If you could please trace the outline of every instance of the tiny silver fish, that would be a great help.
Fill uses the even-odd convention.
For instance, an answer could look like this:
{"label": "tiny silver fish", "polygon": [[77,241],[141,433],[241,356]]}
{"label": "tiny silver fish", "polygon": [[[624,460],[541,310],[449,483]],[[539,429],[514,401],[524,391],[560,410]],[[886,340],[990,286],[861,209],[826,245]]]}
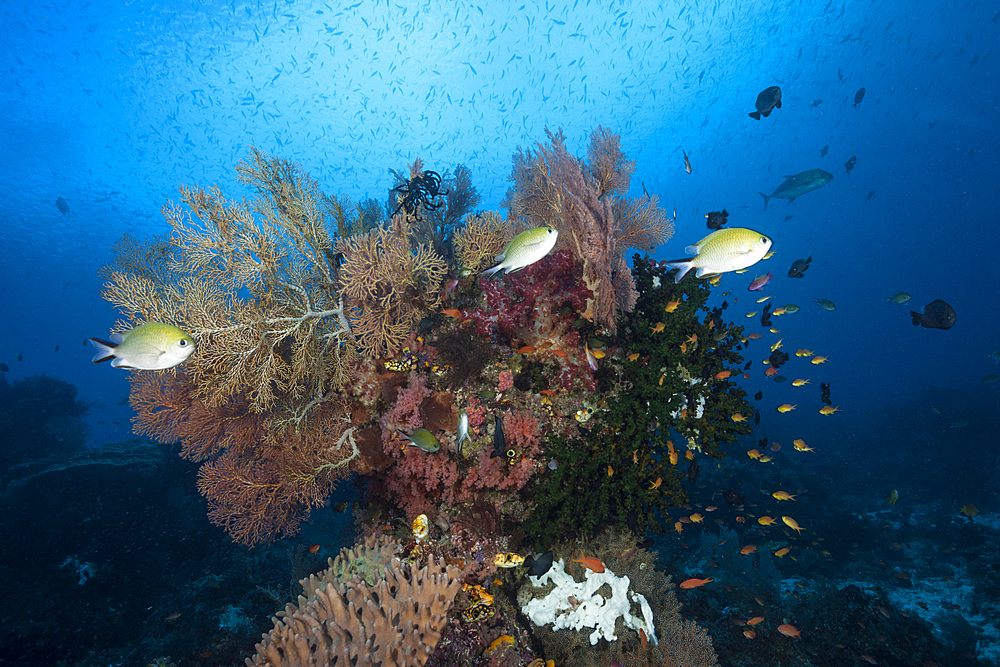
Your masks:
{"label": "tiny silver fish", "polygon": [[457,437],[457,450],[460,455],[462,452],[462,447],[465,440],[471,441],[468,431],[469,426],[467,413],[463,409],[458,416]]}

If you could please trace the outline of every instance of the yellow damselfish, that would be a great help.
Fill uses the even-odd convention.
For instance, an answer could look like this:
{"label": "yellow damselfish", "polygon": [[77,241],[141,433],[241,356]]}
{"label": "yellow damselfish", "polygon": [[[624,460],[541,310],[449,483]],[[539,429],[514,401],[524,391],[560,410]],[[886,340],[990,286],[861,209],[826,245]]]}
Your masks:
{"label": "yellow damselfish", "polygon": [[691,258],[673,261],[666,264],[667,268],[679,269],[674,282],[680,282],[692,269],[696,270],[696,277],[700,278],[708,274],[718,274],[746,269],[763,259],[771,248],[772,242],[770,238],[753,230],[742,228],[719,229],[710,234],[697,243],[686,247],[684,251],[695,256]]}
{"label": "yellow damselfish", "polygon": [[552,228],[543,226],[524,231],[517,235],[495,259],[499,264],[489,269],[482,271],[481,275],[488,277],[501,270],[512,272],[517,271],[542,259],[553,249],[558,237],[558,231]]}
{"label": "yellow damselfish", "polygon": [[159,370],[172,368],[185,361],[195,350],[195,342],[189,334],[172,325],[154,322],[150,322],[137,327],[123,334],[112,334],[110,342],[95,338],[88,339],[98,351],[92,360],[95,364],[111,359],[111,366],[118,368],[149,370]]}

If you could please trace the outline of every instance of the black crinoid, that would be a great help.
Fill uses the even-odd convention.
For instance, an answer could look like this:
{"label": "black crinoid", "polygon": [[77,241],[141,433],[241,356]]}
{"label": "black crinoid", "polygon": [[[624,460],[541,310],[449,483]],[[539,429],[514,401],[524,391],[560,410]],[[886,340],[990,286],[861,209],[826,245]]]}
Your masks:
{"label": "black crinoid", "polygon": [[447,191],[442,192],[440,188],[442,180],[440,175],[434,171],[428,170],[420,172],[412,178],[407,179],[395,171],[389,170],[401,182],[389,192],[402,196],[397,198],[399,203],[391,215],[396,215],[401,209],[409,216],[413,216],[416,220],[420,220],[419,209],[422,205],[425,210],[435,210],[443,206],[444,202],[434,202],[437,197],[448,195]]}

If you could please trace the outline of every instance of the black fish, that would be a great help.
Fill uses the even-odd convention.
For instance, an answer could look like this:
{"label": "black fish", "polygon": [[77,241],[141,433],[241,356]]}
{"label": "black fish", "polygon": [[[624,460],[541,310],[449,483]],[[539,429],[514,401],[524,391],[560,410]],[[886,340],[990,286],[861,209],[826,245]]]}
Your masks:
{"label": "black fish", "polygon": [[696,460],[692,460],[689,466],[688,471],[688,476],[689,480],[693,482],[697,480],[700,470],[699,466]]}
{"label": "black fish", "polygon": [[795,260],[790,268],[787,275],[792,278],[802,278],[804,273],[809,267],[812,259],[810,255],[808,258]]}
{"label": "black fish", "polygon": [[70,211],[67,200],[59,196],[56,201],[56,205],[59,211],[64,215],[68,214]]}
{"label": "black fish", "polygon": [[758,443],[758,449],[761,451],[767,449],[768,445],[768,440],[766,436],[765,437],[759,440]]}
{"label": "black fish", "polygon": [[524,559],[524,565],[528,568],[526,574],[530,576],[541,576],[548,572],[552,565],[554,556],[553,551],[549,550],[536,559],[530,554]]}
{"label": "black fish", "polygon": [[500,417],[496,417],[494,437],[493,442],[495,451],[491,452],[490,458],[507,457],[505,440]]}
{"label": "black fish", "polygon": [[924,313],[922,314],[915,311],[911,311],[912,322],[914,326],[920,325],[926,328],[932,328],[948,330],[956,323],[956,312],[948,303],[941,299],[937,299],[924,307]]}
{"label": "black fish", "polygon": [[768,358],[768,359],[773,367],[778,368],[789,360],[789,355],[779,350],[774,350]]}
{"label": "black fish", "polygon": [[844,78],[842,74],[842,71],[839,67],[838,70],[838,76],[840,81],[843,82],[844,80]]}
{"label": "black fish", "polygon": [[647,539],[639,543],[638,546],[641,549],[649,549],[655,542],[653,538],[647,538]]}
{"label": "black fish", "polygon": [[750,369],[752,365],[752,361],[749,361],[745,364],[744,369],[745,371]]}
{"label": "black fish", "polygon": [[768,117],[774,108],[781,109],[781,91],[779,86],[773,86],[766,89],[759,94],[755,103],[756,111],[749,113],[749,116],[760,121],[761,116]]}
{"label": "black fish", "polygon": [[19,362],[23,361],[23,352],[18,354],[17,361]]}
{"label": "black fish", "polygon": [[820,382],[821,392],[821,401],[827,405],[832,405],[832,402],[830,398],[830,383],[826,383]]}
{"label": "black fish", "polygon": [[828,154],[829,150],[829,145],[825,145],[820,151],[821,157],[825,157]]}
{"label": "black fish", "polygon": [[10,371],[9,367],[4,363],[0,363],[0,372],[4,372],[5,373]]}
{"label": "black fish", "polygon": [[856,162],[856,156],[852,156],[844,165],[846,169],[848,175],[854,167]]}
{"label": "black fish", "polygon": [[744,496],[740,493],[736,487],[732,487],[724,493],[724,498],[730,506],[741,506],[744,504],[745,500]]}
{"label": "black fish", "polygon": [[760,319],[762,326],[767,327],[772,327],[771,316],[771,304],[769,303],[765,305],[765,306]]}
{"label": "black fish", "polygon": [[755,411],[754,418],[754,422],[755,426],[760,424],[760,415],[759,411]]}
{"label": "black fish", "polygon": [[814,108],[820,105],[823,101],[822,99],[816,99],[810,106]]}
{"label": "black fish", "polygon": [[706,214],[707,224],[707,228],[715,230],[720,229],[722,225],[726,224],[728,221],[728,212],[724,209],[721,211],[717,211]]}
{"label": "black fish", "polygon": [[762,391],[758,391],[754,396],[755,400],[759,400],[758,401],[762,399],[763,395]]}
{"label": "black fish", "polygon": [[854,99],[854,107],[861,103],[864,98],[866,91],[864,87],[861,87],[856,93]]}
{"label": "black fish", "polygon": [[865,199],[865,201],[869,201],[875,194],[875,190],[873,190],[869,192]]}

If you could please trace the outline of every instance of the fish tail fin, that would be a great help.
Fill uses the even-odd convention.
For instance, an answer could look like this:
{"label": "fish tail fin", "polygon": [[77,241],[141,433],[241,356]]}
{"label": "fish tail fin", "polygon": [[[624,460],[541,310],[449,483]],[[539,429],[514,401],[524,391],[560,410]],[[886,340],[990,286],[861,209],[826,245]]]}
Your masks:
{"label": "fish tail fin", "polygon": [[761,119],[761,113],[757,111],[753,111],[755,112],[750,112],[748,115],[752,118],[759,120]]}
{"label": "fish tail fin", "polygon": [[106,341],[95,338],[89,338],[88,340],[93,344],[97,352],[91,361],[94,363],[100,363],[114,358],[114,353],[115,345]]}
{"label": "fish tail fin", "polygon": [[676,260],[666,263],[665,267],[669,269],[679,269],[679,270],[675,277],[675,283],[679,283],[693,267],[691,259]]}
{"label": "fish tail fin", "polygon": [[758,193],[764,198],[765,203],[764,210],[766,210],[768,203],[768,202],[771,197],[761,192]]}
{"label": "fish tail fin", "polygon": [[494,267],[484,270],[479,274],[484,277],[489,277],[493,275],[503,269],[503,262]]}
{"label": "fish tail fin", "polygon": [[921,322],[922,318],[921,314],[915,311],[910,311],[913,326],[919,326]]}

